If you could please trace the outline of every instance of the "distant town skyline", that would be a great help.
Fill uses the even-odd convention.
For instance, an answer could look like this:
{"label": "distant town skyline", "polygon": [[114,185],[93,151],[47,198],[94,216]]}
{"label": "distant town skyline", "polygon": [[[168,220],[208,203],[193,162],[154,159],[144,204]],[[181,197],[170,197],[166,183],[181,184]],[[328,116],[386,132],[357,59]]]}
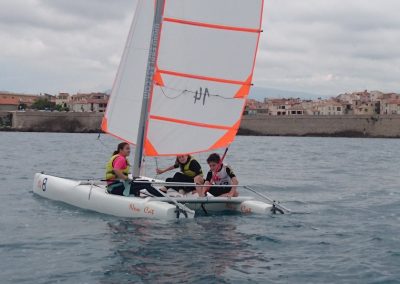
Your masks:
{"label": "distant town skyline", "polygon": [[[341,93],[366,90],[379,90],[385,92],[399,92],[400,62],[400,18],[396,15],[400,8],[400,2],[396,0],[371,1],[359,0],[346,1],[338,0],[306,0],[302,1],[280,0],[266,0],[265,6],[262,36],[255,73],[254,83],[256,87],[305,93],[324,97],[335,96]],[[3,0],[0,4],[0,40],[4,43],[0,47],[0,90],[29,93],[87,92],[108,90],[113,82],[133,15],[137,0],[88,0],[83,2],[60,0]]]}

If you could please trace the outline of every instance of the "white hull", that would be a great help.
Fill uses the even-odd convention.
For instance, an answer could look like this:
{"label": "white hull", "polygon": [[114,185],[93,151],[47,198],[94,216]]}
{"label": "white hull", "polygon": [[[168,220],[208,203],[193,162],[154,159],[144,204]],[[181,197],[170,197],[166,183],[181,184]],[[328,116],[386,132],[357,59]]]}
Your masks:
{"label": "white hull", "polygon": [[[184,213],[177,214],[176,209],[176,205],[172,204],[170,198],[164,197],[160,198],[154,197],[141,198],[137,197],[128,197],[113,195],[106,192],[105,184],[83,182],[36,173],[34,178],[33,189],[34,193],[46,198],[63,202],[84,209],[95,211],[101,213],[120,217],[137,218],[143,217],[147,218],[168,219],[185,218]],[[255,200],[251,197],[238,197],[234,198],[216,197],[199,198],[194,195],[190,195],[190,197],[170,197],[178,202],[183,204],[192,209],[198,211],[215,212],[228,211],[263,214],[270,212],[272,205]],[[195,216],[188,213],[189,219]]]}

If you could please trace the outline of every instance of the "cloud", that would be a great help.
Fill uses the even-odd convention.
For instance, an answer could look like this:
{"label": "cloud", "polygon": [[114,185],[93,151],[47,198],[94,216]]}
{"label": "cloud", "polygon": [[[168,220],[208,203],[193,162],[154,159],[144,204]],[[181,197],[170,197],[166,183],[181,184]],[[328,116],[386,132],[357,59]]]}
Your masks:
{"label": "cloud", "polygon": [[[368,89],[379,89],[385,91],[400,91],[398,80],[400,76],[400,17],[396,14],[400,9],[400,2],[396,0],[369,1],[361,0],[266,0],[263,25],[264,32],[260,44],[254,82],[256,86],[315,93],[319,95],[335,95],[341,92]],[[114,79],[137,0],[92,0],[78,1],[56,0],[2,0],[0,4],[0,55],[0,90],[30,92],[89,91],[109,89]]]}
{"label": "cloud", "polygon": [[109,89],[112,84],[118,65],[137,1],[119,0],[115,1],[95,0],[78,1],[42,0],[14,0],[12,1],[2,1],[0,8],[0,41],[5,44],[0,44],[0,63],[2,67],[0,74],[0,90],[5,90],[37,93],[42,92],[56,93],[60,91],[67,91],[74,92],[81,91],[104,90]]}
{"label": "cloud", "polygon": [[323,95],[334,95],[341,92],[366,89],[379,89],[389,91],[400,91],[398,80],[399,76],[400,51],[397,47],[400,43],[400,20],[396,13],[400,8],[400,2],[392,0],[372,1],[353,0],[349,1],[339,0],[309,0],[301,1],[279,0],[266,1],[266,8],[264,22],[264,31],[259,56],[260,60],[256,72],[256,85],[278,88],[284,88],[312,92]]}

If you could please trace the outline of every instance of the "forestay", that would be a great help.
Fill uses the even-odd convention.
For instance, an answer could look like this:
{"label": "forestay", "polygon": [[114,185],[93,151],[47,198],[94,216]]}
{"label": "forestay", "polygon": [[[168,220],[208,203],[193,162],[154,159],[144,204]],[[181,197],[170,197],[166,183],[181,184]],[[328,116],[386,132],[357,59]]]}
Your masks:
{"label": "forestay", "polygon": [[[210,150],[227,146],[234,140],[238,129],[248,93],[251,85],[262,20],[263,0],[166,0],[164,5],[160,37],[158,48],[153,88],[151,95],[145,138],[145,154],[149,156],[163,156],[192,153]],[[102,129],[129,141],[136,141],[139,117],[138,110],[140,106],[137,102],[142,93],[146,66],[142,61],[147,57],[144,53],[137,64],[127,50],[124,56],[106,115],[107,126]],[[136,28],[147,33],[145,37],[148,42],[151,31],[150,20],[143,20],[144,14],[138,15],[139,8],[135,16]],[[133,27],[127,47],[137,52],[135,42],[144,42],[142,32],[136,32]],[[143,8],[140,13],[149,13],[146,18],[153,19],[154,10],[149,11],[150,1],[140,1],[139,6],[149,6]],[[121,88],[123,81],[127,84]]]}

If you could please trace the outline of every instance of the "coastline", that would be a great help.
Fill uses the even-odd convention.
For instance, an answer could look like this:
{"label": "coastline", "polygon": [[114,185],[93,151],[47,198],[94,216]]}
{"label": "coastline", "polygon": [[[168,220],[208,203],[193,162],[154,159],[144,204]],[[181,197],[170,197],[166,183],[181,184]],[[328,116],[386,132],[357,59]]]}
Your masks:
{"label": "coastline", "polygon": [[[237,134],[243,136],[281,136],[304,137],[337,137],[360,138],[400,138],[400,115],[365,115],[317,116],[276,116],[254,115],[247,115],[242,118],[241,126]],[[28,111],[22,112],[15,111],[6,113],[10,117],[8,126],[0,126],[0,132],[42,132],[65,133],[101,133],[100,125],[104,113],[92,112],[50,112]]]}

